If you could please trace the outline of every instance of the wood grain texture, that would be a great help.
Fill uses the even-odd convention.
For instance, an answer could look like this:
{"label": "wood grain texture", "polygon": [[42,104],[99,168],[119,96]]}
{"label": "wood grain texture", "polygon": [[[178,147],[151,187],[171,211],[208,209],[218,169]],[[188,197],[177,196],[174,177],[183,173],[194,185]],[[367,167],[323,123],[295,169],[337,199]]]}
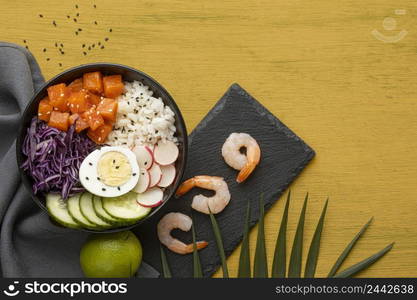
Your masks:
{"label": "wood grain texture", "polygon": [[[47,79],[68,67],[88,62],[109,61],[131,65],[151,75],[166,87],[181,108],[190,131],[198,123],[232,82],[238,82],[316,150],[317,156],[292,186],[294,200],[290,208],[288,246],[291,244],[304,193],[309,190],[311,196],[305,223],[306,251],[326,197],[330,196],[317,272],[317,276],[325,276],[340,252],[364,223],[373,215],[375,220],[342,268],[352,264],[381,249],[391,241],[397,242],[392,251],[360,276],[369,277],[417,277],[417,192],[416,188],[417,162],[417,90],[414,85],[417,74],[417,67],[415,1],[363,0],[285,1],[281,0],[143,1],[125,0],[123,6],[115,6],[114,1],[67,1],[58,4],[53,0],[35,1],[26,0],[14,1],[0,0],[0,36],[2,40],[23,44],[24,39],[38,60]],[[270,265],[277,232],[285,201],[278,201],[266,216],[265,225]],[[398,43],[383,43],[370,34],[374,28],[390,37],[403,29],[409,33]],[[95,48],[84,57],[81,44],[101,41],[108,36],[109,40],[101,51]],[[230,274],[234,276],[237,271],[239,248],[228,260]],[[397,22],[397,30],[383,30],[383,19],[393,17]],[[76,15],[75,3],[79,5],[78,23],[67,19],[66,15]],[[64,56],[54,48],[55,40],[64,43]],[[255,251],[256,228],[251,235],[251,254]],[[406,9],[406,15],[395,15],[395,9]],[[74,32],[79,28],[83,30],[78,36]],[[51,25],[54,19],[58,27]]]}

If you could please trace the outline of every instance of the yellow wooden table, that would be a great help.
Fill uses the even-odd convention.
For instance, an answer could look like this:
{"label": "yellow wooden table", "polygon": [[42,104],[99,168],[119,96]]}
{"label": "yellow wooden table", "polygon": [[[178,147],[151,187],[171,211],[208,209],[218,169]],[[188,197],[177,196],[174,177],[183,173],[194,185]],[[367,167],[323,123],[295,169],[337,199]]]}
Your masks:
{"label": "yellow wooden table", "polygon": [[[324,277],[342,249],[364,223],[373,215],[375,220],[344,266],[354,263],[381,249],[391,241],[397,242],[392,251],[360,276],[371,277],[417,277],[417,150],[417,87],[417,34],[415,0],[367,0],[361,1],[347,0],[295,1],[273,0],[236,0],[184,1],[174,0],[146,1],[124,0],[122,6],[111,0],[100,1],[0,0],[0,39],[27,46],[37,58],[47,79],[71,66],[89,62],[108,61],[131,65],[153,76],[168,89],[179,104],[190,132],[232,83],[238,82],[316,150],[318,155],[291,187],[295,196],[290,213],[288,246],[290,248],[304,193],[309,191],[311,195],[306,222],[305,252],[326,197],[330,197],[317,275]],[[279,201],[266,216],[267,249],[271,257],[285,201]],[[227,260],[233,277],[237,270],[239,249]],[[251,249],[253,255],[257,229],[251,233]]]}

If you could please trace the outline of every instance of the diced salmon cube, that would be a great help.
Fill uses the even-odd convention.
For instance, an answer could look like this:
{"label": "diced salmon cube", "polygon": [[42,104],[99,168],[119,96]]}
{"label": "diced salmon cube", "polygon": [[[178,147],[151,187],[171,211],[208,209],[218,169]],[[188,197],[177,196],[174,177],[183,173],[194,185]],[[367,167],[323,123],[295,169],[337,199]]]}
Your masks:
{"label": "diced salmon cube", "polygon": [[118,101],[114,99],[108,98],[103,98],[100,102],[97,107],[97,110],[105,120],[112,122],[116,120],[117,111],[118,107]]}
{"label": "diced salmon cube", "polygon": [[48,124],[48,126],[56,128],[62,131],[67,131],[69,126],[69,120],[70,114],[66,112],[64,112],[52,111],[50,117]]}
{"label": "diced salmon cube", "polygon": [[124,84],[123,84],[121,75],[110,75],[112,76],[107,76],[103,77],[104,96],[110,98],[115,98],[122,94],[124,90]]}
{"label": "diced salmon cube", "polygon": [[103,91],[103,83],[102,76],[101,72],[92,72],[90,73],[85,73],[83,76],[83,88],[87,90],[97,94],[101,94]]}
{"label": "diced salmon cube", "polygon": [[88,128],[89,126],[88,122],[83,118],[81,117],[77,119],[76,123],[76,127],[75,129],[77,133],[79,133],[84,130]]}
{"label": "diced salmon cube", "polygon": [[71,91],[72,92],[77,92],[81,90],[82,90],[83,86],[83,79],[81,78],[77,78],[68,85],[68,87]]}
{"label": "diced salmon cube", "polygon": [[68,99],[69,107],[72,113],[82,113],[88,110],[90,107],[88,100],[88,96],[87,91],[83,90],[81,90],[77,92],[72,92],[69,98]]}
{"label": "diced salmon cube", "polygon": [[92,130],[96,130],[96,129],[104,124],[104,120],[100,113],[93,107],[81,115],[87,122],[89,126]]}
{"label": "diced salmon cube", "polygon": [[93,93],[89,92],[87,92],[87,99],[91,106],[93,105],[97,106],[99,104],[100,100],[101,97]]}
{"label": "diced salmon cube", "polygon": [[71,115],[70,114],[69,120],[69,124],[72,125],[75,123],[80,116],[76,113],[75,113]]}
{"label": "diced salmon cube", "polygon": [[54,108],[54,110],[62,112],[66,112],[70,110],[67,104],[67,100],[70,94],[70,88],[66,87],[65,83],[60,83],[62,84],[58,84],[48,87],[47,90],[50,103]]}
{"label": "diced salmon cube", "polygon": [[95,130],[93,130],[90,128],[87,133],[87,136],[96,143],[98,144],[102,144],[106,142],[107,137],[112,130],[112,125],[108,124],[103,124],[103,125],[99,127]]}
{"label": "diced salmon cube", "polygon": [[53,106],[50,104],[49,99],[47,96],[40,101],[38,108],[38,119],[48,122],[50,118],[51,113],[53,110]]}

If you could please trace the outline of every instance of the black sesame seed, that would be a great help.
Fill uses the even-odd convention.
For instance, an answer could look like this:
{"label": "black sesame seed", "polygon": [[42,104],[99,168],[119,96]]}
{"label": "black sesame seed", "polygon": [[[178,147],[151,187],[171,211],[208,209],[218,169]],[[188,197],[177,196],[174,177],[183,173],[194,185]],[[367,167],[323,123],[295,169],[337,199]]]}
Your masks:
{"label": "black sesame seed", "polygon": [[88,54],[84,51],[83,54],[86,55]]}
{"label": "black sesame seed", "polygon": [[112,32],[112,29],[110,27],[109,32]]}
{"label": "black sesame seed", "polygon": [[134,173],[133,172],[132,176],[136,176],[138,174]]}
{"label": "black sesame seed", "polygon": [[100,177],[97,177],[97,180],[100,181]]}
{"label": "black sesame seed", "polygon": [[43,52],[46,52],[48,50],[45,48],[44,47]]}
{"label": "black sesame seed", "polygon": [[51,58],[46,58],[47,61],[51,60],[49,59]]}
{"label": "black sesame seed", "polygon": [[128,100],[127,104],[130,105],[130,102]]}
{"label": "black sesame seed", "polygon": [[94,24],[97,25],[98,25],[97,21],[94,21]]}
{"label": "black sesame seed", "polygon": [[82,29],[83,28],[78,28],[78,32],[79,30],[81,33]]}
{"label": "black sesame seed", "polygon": [[108,41],[110,39],[107,37],[103,40]]}
{"label": "black sesame seed", "polygon": [[125,114],[122,115],[126,118],[128,116]]}
{"label": "black sesame seed", "polygon": [[59,63],[59,66],[62,67],[62,63]]}
{"label": "black sesame seed", "polygon": [[99,47],[102,49],[104,49],[104,46]]}
{"label": "black sesame seed", "polygon": [[26,45],[25,48],[28,49],[30,48]]}
{"label": "black sesame seed", "polygon": [[113,160],[113,164],[117,161]]}
{"label": "black sesame seed", "polygon": [[97,7],[95,3],[93,6],[95,9]]}
{"label": "black sesame seed", "polygon": [[96,47],[95,46],[95,44],[92,44],[92,48]]}
{"label": "black sesame seed", "polygon": [[75,31],[75,34],[78,35],[78,31]]}
{"label": "black sesame seed", "polygon": [[157,112],[155,112],[154,115],[157,116]]}
{"label": "black sesame seed", "polygon": [[40,16],[38,17],[43,18],[43,15],[41,14],[38,15]]}
{"label": "black sesame seed", "polygon": [[52,23],[56,28],[57,25],[55,21],[53,21]]}
{"label": "black sesame seed", "polygon": [[24,43],[26,43],[26,40],[23,40]]}
{"label": "black sesame seed", "polygon": [[155,130],[155,134],[156,134],[160,131],[157,130]]}
{"label": "black sesame seed", "polygon": [[121,190],[120,187],[118,187],[116,188],[120,191]]}
{"label": "black sesame seed", "polygon": [[78,9],[78,5],[76,3],[75,8]]}
{"label": "black sesame seed", "polygon": [[74,22],[77,22],[77,19],[75,18],[73,18]]}
{"label": "black sesame seed", "polygon": [[75,15],[78,17],[81,15],[78,13]]}
{"label": "black sesame seed", "polygon": [[113,139],[118,140],[118,138],[116,137]]}
{"label": "black sesame seed", "polygon": [[82,48],[85,48],[85,44],[84,45],[83,43]]}
{"label": "black sesame seed", "polygon": [[101,44],[100,40],[98,43],[99,47]]}
{"label": "black sesame seed", "polygon": [[63,43],[61,43],[60,46],[63,47],[64,47]]}
{"label": "black sesame seed", "polygon": [[92,164],[93,163],[89,162],[89,165],[92,166]]}
{"label": "black sesame seed", "polygon": [[144,165],[147,165],[147,161],[146,162],[145,160]]}
{"label": "black sesame seed", "polygon": [[121,167],[119,166],[114,167],[117,169],[118,169]]}
{"label": "black sesame seed", "polygon": [[88,48],[89,52],[91,49],[90,45]]}
{"label": "black sesame seed", "polygon": [[67,18],[70,19],[70,17],[71,16],[67,15]]}
{"label": "black sesame seed", "polygon": [[87,177],[84,178],[87,180],[89,180],[89,178]]}
{"label": "black sesame seed", "polygon": [[104,188],[102,188],[102,191],[106,191],[106,189]]}
{"label": "black sesame seed", "polygon": [[55,43],[55,47],[58,47],[58,45],[56,41]]}

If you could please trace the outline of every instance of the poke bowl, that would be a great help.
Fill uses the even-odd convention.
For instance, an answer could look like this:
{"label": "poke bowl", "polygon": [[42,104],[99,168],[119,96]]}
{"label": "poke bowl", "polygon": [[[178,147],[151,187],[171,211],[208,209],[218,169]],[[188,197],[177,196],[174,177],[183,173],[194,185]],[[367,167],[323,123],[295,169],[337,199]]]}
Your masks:
{"label": "poke bowl", "polygon": [[93,63],[74,67],[63,72],[48,81],[36,92],[24,111],[16,143],[16,156],[22,181],[34,201],[47,213],[54,224],[89,232],[113,232],[131,229],[150,218],[172,197],[179,185],[185,169],[188,144],[186,127],[180,111],[174,100],[158,82],[141,71],[124,65],[109,63]]}

